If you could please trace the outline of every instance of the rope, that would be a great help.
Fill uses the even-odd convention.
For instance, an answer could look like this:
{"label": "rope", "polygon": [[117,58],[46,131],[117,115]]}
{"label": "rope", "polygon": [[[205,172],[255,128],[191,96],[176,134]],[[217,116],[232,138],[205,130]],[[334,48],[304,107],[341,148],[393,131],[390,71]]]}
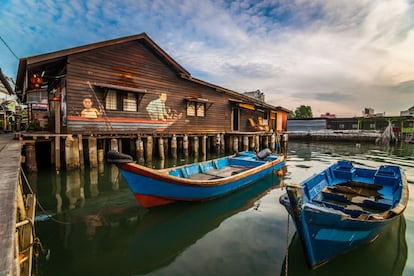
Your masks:
{"label": "rope", "polygon": [[112,123],[111,123],[107,114],[95,92],[94,88],[93,87],[89,81],[87,81],[89,87],[92,91],[94,95],[95,99],[97,102],[99,107],[102,108],[102,112],[106,120],[105,121],[106,125],[109,126],[110,129],[113,130]]}
{"label": "rope", "polygon": [[[26,185],[29,190],[31,194],[35,194],[32,189],[28,179],[23,169],[21,167],[20,169],[22,174],[25,181]],[[57,223],[69,225],[67,224],[71,224],[70,223],[58,220],[54,218],[50,215],[47,215],[48,218]],[[42,205],[38,199],[36,200],[36,204],[45,214],[46,212],[46,210]]]}
{"label": "rope", "polygon": [[285,257],[286,255],[285,262],[285,276],[289,275],[288,274],[288,257],[289,249],[288,251],[289,243],[289,227],[290,217],[288,213],[287,229],[286,242],[286,250]]}

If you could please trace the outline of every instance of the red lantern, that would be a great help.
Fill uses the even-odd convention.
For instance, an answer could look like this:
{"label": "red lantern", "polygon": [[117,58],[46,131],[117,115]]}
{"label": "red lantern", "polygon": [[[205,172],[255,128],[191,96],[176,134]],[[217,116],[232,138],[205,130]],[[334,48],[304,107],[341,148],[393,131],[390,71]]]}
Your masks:
{"label": "red lantern", "polygon": [[41,88],[43,82],[43,78],[40,76],[36,74],[34,74],[30,79],[30,88],[33,89],[37,89]]}

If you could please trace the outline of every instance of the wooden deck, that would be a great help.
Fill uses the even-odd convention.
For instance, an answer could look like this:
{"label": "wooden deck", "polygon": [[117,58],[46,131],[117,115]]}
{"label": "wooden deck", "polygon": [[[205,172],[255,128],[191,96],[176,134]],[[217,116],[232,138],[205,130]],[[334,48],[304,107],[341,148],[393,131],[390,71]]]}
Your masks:
{"label": "wooden deck", "polygon": [[14,237],[16,226],[16,208],[17,189],[19,181],[19,175],[21,146],[19,140],[13,140],[15,134],[0,134],[0,217],[0,275],[18,275],[19,268],[18,267],[14,260]]}

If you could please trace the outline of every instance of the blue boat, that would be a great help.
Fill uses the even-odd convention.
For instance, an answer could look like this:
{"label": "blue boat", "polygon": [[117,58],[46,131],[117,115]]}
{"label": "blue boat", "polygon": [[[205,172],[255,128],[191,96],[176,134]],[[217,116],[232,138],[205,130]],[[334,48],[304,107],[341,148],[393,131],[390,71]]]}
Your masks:
{"label": "blue boat", "polygon": [[149,208],[179,201],[202,201],[214,199],[225,195],[242,188],[272,173],[279,171],[282,167],[284,163],[284,156],[272,154],[270,149],[265,149],[258,153],[252,152],[241,152],[237,154],[212,160],[172,168],[155,170],[135,163],[131,156],[113,151],[107,152],[107,161],[117,165],[135,197],[142,207]]}
{"label": "blue boat", "polygon": [[287,210],[293,219],[304,250],[309,267],[314,269],[329,261],[333,258],[350,250],[360,245],[374,241],[379,234],[402,214],[407,205],[409,195],[407,181],[404,173],[400,167],[391,165],[383,165],[376,169],[356,167],[349,161],[339,161],[325,170],[311,177],[300,184],[292,184],[286,185],[286,193],[280,197],[280,202]]}

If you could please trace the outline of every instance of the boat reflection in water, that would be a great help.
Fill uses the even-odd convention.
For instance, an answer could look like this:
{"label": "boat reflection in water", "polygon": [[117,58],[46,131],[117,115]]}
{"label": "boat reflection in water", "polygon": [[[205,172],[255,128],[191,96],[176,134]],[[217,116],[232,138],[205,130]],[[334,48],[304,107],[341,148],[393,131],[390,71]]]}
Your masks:
{"label": "boat reflection in water", "polygon": [[240,212],[254,207],[258,200],[268,193],[271,189],[280,187],[281,179],[274,173],[248,186],[229,195],[212,201],[195,203],[185,202],[155,208],[150,210],[140,207],[135,201],[129,190],[120,190],[110,193],[101,193],[99,197],[86,199],[82,208],[70,209],[56,217],[67,222],[67,224],[59,224],[51,220],[39,221],[36,226],[39,237],[47,236],[47,246],[51,251],[50,260],[41,264],[42,275],[56,275],[57,271],[61,275],[135,275],[149,273],[159,269],[173,262],[178,255],[209,232],[217,228],[226,219]]}
{"label": "boat reflection in water", "polygon": [[[315,270],[310,269],[307,264],[300,239],[296,232],[292,239],[288,249],[288,275],[316,275],[320,276],[325,275],[344,275],[344,273],[348,275],[385,275],[389,276],[394,275],[402,276],[406,262],[408,249],[405,237],[406,228],[406,224],[404,216],[400,216],[397,220],[392,223],[383,233],[381,233],[375,241],[369,244],[361,246],[343,255],[341,255]],[[282,267],[280,275],[286,275],[286,258]]]}

